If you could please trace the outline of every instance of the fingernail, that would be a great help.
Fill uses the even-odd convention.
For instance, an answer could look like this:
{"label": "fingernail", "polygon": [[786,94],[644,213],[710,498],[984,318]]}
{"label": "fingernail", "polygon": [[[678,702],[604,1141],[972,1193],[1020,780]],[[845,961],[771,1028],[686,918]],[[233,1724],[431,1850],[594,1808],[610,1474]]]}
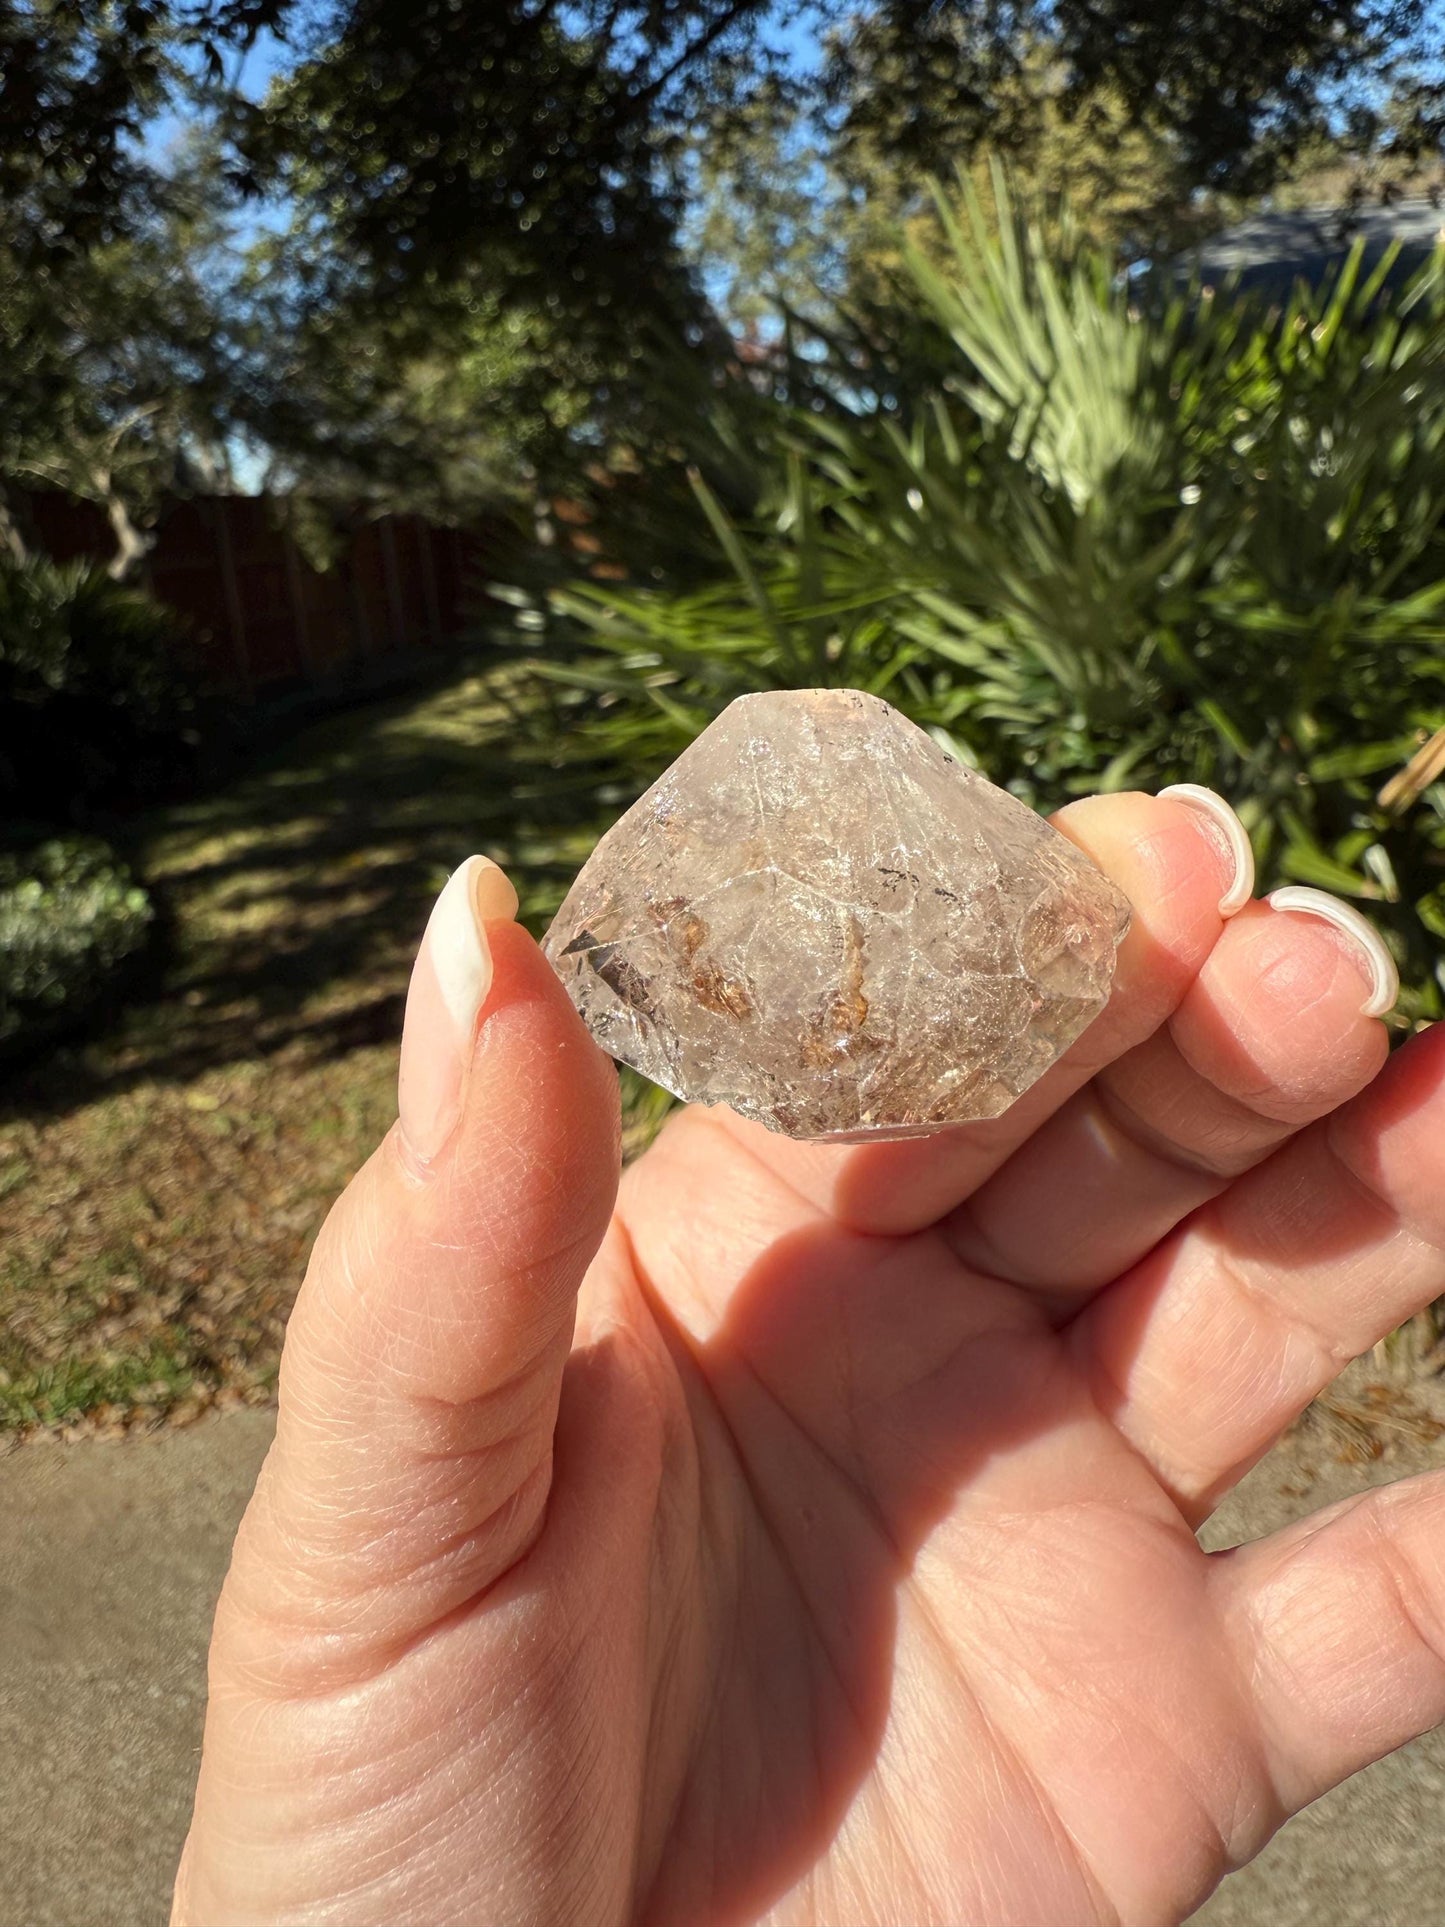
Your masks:
{"label": "fingernail", "polygon": [[1218,903],[1219,914],[1226,919],[1241,910],[1252,898],[1255,880],[1255,867],[1250,839],[1239,817],[1223,797],[1204,786],[1186,783],[1167,786],[1158,792],[1159,796],[1174,798],[1199,812],[1214,833],[1210,838],[1233,863],[1233,881]]}
{"label": "fingernail", "polygon": [[1370,993],[1361,1013],[1368,1017],[1381,1017],[1393,1008],[1399,989],[1398,971],[1384,940],[1362,914],[1347,903],[1319,889],[1302,885],[1287,885],[1270,892],[1265,900],[1274,910],[1318,916],[1348,939],[1347,950],[1362,970],[1370,986]]}
{"label": "fingernail", "polygon": [[402,1132],[412,1153],[424,1163],[436,1157],[450,1138],[461,1118],[473,1056],[478,1019],[492,985],[493,967],[486,922],[514,918],[518,905],[516,893],[503,871],[486,857],[474,854],[450,878],[435,902],[411,977],[405,1015],[399,1068],[398,1105]]}

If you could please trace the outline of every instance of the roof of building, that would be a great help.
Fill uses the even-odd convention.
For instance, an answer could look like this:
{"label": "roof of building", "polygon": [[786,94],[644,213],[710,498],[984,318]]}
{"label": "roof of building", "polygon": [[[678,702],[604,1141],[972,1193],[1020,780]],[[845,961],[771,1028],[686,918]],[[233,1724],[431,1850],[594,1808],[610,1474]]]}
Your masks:
{"label": "roof of building", "polygon": [[1392,242],[1401,245],[1394,277],[1404,276],[1422,264],[1445,237],[1445,207],[1422,197],[1386,205],[1317,207],[1260,212],[1175,259],[1175,270],[1213,286],[1236,274],[1241,289],[1287,288],[1297,277],[1316,283],[1343,260],[1356,239],[1363,239],[1366,266],[1378,260]]}

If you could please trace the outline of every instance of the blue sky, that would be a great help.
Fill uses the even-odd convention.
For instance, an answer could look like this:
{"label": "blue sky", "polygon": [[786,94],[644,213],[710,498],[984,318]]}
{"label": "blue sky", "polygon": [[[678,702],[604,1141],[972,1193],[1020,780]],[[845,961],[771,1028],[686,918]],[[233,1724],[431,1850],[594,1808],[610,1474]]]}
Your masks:
{"label": "blue sky", "polygon": [[[818,65],[818,45],[821,26],[829,16],[830,9],[825,5],[809,9],[802,19],[775,19],[771,24],[773,42],[787,55],[790,65],[799,73],[811,72]],[[254,98],[259,97],[272,77],[293,57],[292,50],[270,32],[263,32],[246,55],[239,70],[239,84]],[[145,148],[158,158],[186,127],[186,118],[171,111],[158,117],[147,130]],[[487,0],[470,0],[470,4],[487,4]],[[779,6],[778,15],[792,11]]]}
{"label": "blue sky", "polygon": [[[253,97],[259,97],[274,74],[286,63],[290,52],[272,33],[264,32],[247,52],[239,67],[237,78],[244,90]],[[174,140],[184,132],[189,123],[188,116],[169,111],[155,118],[146,131],[144,149],[153,158],[160,159]]]}

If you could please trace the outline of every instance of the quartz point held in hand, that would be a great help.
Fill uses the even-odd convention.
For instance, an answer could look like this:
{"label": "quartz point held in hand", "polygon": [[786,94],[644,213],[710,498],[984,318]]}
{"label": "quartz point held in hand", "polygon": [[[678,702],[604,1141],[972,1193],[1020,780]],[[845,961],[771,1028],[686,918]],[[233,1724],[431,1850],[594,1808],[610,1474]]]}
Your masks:
{"label": "quartz point held in hand", "polygon": [[603,1049],[683,1099],[720,1104],[797,1139],[869,1140],[914,1136],[1002,1112],[1056,1061],[1105,1005],[1130,911],[1124,896],[1076,847],[1020,801],[968,768],[884,701],[857,690],[825,689],[760,693],[736,699],[599,841],[554,919],[542,946]]}

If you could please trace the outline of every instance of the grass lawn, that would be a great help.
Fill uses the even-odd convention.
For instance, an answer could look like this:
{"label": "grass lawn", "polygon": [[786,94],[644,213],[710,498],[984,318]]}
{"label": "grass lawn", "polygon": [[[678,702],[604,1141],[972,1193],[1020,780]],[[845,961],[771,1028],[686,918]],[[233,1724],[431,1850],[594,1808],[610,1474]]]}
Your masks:
{"label": "grass lawn", "polygon": [[[408,973],[433,897],[457,861],[479,849],[507,866],[533,929],[543,925],[591,844],[547,798],[545,780],[514,792],[500,751],[512,722],[501,680],[461,670],[446,687],[340,715],[292,740],[264,766],[213,796],[159,814],[140,825],[136,858],[169,923],[170,965],[157,995],[133,1005],[105,1037],[54,1053],[13,1081],[0,1106],[0,1436],[102,1432],[194,1418],[209,1407],[271,1398],[286,1317],[324,1210],[392,1123],[400,1021]],[[1394,1382],[1441,1363],[1434,1325],[1418,1318],[1374,1361]],[[631,1149],[645,1141],[660,1114],[655,1094],[625,1073]],[[1378,1445],[1384,1420],[1374,1409],[1339,1410],[1338,1423]],[[1410,1409],[1390,1394],[1397,1424]]]}
{"label": "grass lawn", "polygon": [[339,715],[303,735],[239,784],[141,823],[136,858],[170,925],[172,960],[159,995],[130,1009],[105,1038],[53,1055],[11,1082],[0,1120],[0,1430],[92,1431],[195,1416],[208,1406],[270,1397],[286,1317],[324,1209],[391,1123],[402,997],[432,897],[463,856],[480,849],[508,867],[534,929],[544,922],[588,848],[588,838],[549,827],[546,799],[509,794],[495,753],[509,720],[496,680],[462,672],[444,689]]}

